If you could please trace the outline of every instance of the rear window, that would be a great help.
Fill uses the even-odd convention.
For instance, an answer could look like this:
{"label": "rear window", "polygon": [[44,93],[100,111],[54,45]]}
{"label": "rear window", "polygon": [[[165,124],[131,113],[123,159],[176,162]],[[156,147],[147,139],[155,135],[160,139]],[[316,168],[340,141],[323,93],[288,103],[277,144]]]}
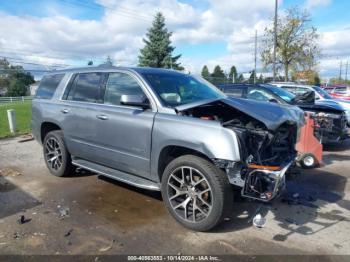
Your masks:
{"label": "rear window", "polygon": [[229,96],[238,98],[242,98],[243,94],[243,87],[239,86],[235,87],[229,86],[227,87],[223,87],[222,90],[225,94]]}
{"label": "rear window", "polygon": [[36,98],[45,99],[51,99],[59,84],[63,78],[64,76],[64,74],[54,74],[56,75],[51,75],[45,76],[43,77],[38,88],[35,96]]}

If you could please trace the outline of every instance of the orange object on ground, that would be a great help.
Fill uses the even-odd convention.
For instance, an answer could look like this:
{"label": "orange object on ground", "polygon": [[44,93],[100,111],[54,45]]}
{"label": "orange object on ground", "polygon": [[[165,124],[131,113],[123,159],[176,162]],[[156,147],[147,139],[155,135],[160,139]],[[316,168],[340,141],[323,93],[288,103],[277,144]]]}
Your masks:
{"label": "orange object on ground", "polygon": [[315,123],[310,114],[307,114],[305,118],[306,124],[301,128],[300,132],[301,132],[299,141],[296,145],[296,149],[298,152],[298,160],[302,167],[307,168],[311,168],[320,165],[322,162],[323,147],[319,140],[314,136],[314,127]]}

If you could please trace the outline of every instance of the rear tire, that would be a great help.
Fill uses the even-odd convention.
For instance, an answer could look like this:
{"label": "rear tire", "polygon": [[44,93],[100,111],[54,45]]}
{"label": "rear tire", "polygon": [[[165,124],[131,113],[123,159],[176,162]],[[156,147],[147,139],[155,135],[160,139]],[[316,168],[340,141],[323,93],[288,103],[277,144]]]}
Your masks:
{"label": "rear tire", "polygon": [[43,146],[43,152],[46,165],[52,175],[60,177],[70,176],[74,171],[74,167],[71,162],[71,157],[67,149],[64,140],[63,133],[60,129],[47,133],[44,139]]}
{"label": "rear tire", "polygon": [[233,204],[233,192],[231,186],[225,173],[207,160],[193,155],[185,155],[172,160],[165,169],[162,178],[162,196],[169,213],[182,225],[192,230],[199,231],[207,231],[213,228],[222,222],[224,218],[230,216]]}

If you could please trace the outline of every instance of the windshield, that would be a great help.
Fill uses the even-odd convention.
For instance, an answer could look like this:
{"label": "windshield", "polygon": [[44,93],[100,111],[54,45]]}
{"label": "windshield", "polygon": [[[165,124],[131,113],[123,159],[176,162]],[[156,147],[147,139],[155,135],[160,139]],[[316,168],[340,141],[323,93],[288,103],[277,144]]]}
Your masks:
{"label": "windshield", "polygon": [[165,106],[170,107],[175,107],[186,104],[196,102],[203,100],[225,98],[226,96],[219,90],[203,79],[199,78],[193,76],[175,72],[152,72],[142,73],[143,77],[145,78],[161,100]]}
{"label": "windshield", "polygon": [[285,101],[289,103],[295,98],[295,95],[281,88],[273,86],[268,85],[264,85],[265,87],[276,95],[280,97]]}
{"label": "windshield", "polygon": [[329,95],[326,91],[321,88],[317,86],[312,87],[315,89],[313,90],[317,90],[316,91],[322,98],[329,99],[333,99],[332,96]]}

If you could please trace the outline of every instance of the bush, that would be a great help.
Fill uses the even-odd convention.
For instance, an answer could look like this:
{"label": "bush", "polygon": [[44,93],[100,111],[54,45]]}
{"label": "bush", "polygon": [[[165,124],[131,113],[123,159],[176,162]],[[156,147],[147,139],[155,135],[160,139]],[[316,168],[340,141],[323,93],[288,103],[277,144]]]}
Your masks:
{"label": "bush", "polygon": [[6,95],[9,96],[14,97],[19,96],[23,96],[27,95],[28,88],[27,87],[23,81],[16,79],[12,79],[10,82]]}

